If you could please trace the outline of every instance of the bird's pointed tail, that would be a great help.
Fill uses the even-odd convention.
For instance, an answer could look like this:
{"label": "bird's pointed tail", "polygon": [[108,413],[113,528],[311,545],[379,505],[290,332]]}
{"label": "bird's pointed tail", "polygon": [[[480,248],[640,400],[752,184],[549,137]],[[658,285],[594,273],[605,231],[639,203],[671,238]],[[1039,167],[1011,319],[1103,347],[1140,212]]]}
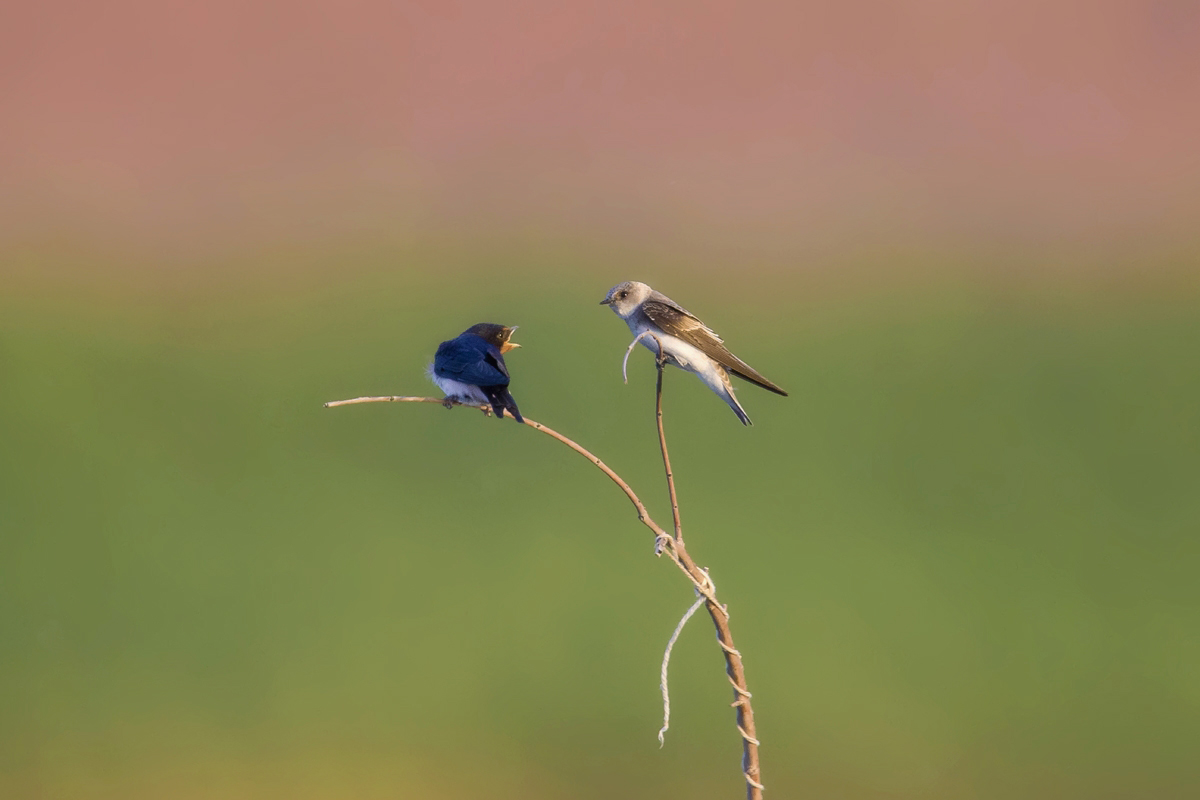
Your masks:
{"label": "bird's pointed tail", "polygon": [[752,422],[730,389],[726,389],[723,398],[745,426],[752,426]]}
{"label": "bird's pointed tail", "polygon": [[513,397],[507,388],[503,386],[486,387],[485,390],[494,412],[498,418],[503,418],[504,411],[508,411],[517,422],[523,424],[524,422]]}
{"label": "bird's pointed tail", "polygon": [[701,379],[715,394],[727,403],[737,416],[743,425],[749,426],[753,424],[745,411],[736,398],[732,385],[727,373],[721,368],[715,364],[713,369],[695,372]]}

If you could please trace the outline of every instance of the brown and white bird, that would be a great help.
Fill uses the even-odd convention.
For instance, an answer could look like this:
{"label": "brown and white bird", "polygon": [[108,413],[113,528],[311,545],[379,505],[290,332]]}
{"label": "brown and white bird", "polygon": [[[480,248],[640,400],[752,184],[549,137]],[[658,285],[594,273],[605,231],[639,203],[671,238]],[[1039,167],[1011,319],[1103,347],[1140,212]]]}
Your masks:
{"label": "brown and white bird", "polygon": [[744,425],[752,425],[751,420],[736,398],[729,377],[730,373],[782,396],[788,396],[786,392],[730,352],[718,335],[695,316],[663,294],[640,282],[628,281],[612,287],[601,304],[610,306],[627,324],[636,337],[646,333],[654,334],[640,339],[641,343],[657,355],[660,340],[668,362],[694,374],[728,404]]}

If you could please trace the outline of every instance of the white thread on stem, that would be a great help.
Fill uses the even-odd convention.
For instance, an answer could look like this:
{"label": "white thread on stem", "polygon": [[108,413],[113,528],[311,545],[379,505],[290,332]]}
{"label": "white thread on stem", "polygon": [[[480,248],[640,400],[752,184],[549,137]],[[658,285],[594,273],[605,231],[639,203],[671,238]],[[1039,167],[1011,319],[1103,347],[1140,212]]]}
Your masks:
{"label": "white thread on stem", "polygon": [[644,338],[648,336],[657,339],[651,331],[645,331],[635,337],[628,347],[623,360],[622,369],[624,383],[628,385],[627,368],[628,360],[636,345]]}
{"label": "white thread on stem", "polygon": [[663,700],[663,724],[658,734],[658,739],[660,743],[660,748],[665,745],[665,734],[669,728],[670,710],[670,705],[668,683],[668,669],[670,657],[674,646],[685,625],[706,601],[706,597],[697,592],[697,599],[684,615],[676,627],[669,641],[665,650],[661,669],[660,684]]}

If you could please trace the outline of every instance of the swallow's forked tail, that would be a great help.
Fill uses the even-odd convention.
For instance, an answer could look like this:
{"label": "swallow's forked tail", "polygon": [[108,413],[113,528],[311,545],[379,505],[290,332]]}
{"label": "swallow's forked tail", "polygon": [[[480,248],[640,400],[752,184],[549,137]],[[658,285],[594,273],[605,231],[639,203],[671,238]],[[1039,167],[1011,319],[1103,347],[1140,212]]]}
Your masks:
{"label": "swallow's forked tail", "polygon": [[513,397],[506,386],[493,386],[489,387],[480,387],[485,393],[492,406],[494,412],[498,418],[504,418],[504,411],[508,411],[517,422],[523,424],[524,422]]}

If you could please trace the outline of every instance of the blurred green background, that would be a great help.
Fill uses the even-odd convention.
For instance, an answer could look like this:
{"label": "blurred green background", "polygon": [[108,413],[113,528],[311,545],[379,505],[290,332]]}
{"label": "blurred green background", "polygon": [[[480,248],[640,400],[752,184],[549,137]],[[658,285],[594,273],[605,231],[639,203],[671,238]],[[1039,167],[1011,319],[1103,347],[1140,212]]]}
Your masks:
{"label": "blurred green background", "polygon": [[661,650],[694,593],[637,522],[626,498],[584,459],[530,428],[432,405],[321,406],[361,394],[433,394],[424,371],[439,342],[482,320],[518,325],[513,390],[523,412],[588,446],[636,487],[660,523],[670,519],[653,423],[653,362],[643,350],[619,377],[628,329],[598,302],[618,280],[643,279],[697,313],[790,397],[741,386],[752,429],[688,374],[667,373],[666,419],[689,547],[728,603],[754,695],[768,798],[1071,800],[1200,797],[1200,423],[1200,149],[1200,5],[1163,0],[862,3],[410,0],[214,0],[201,4],[69,0],[6,7],[0,31],[0,799],[740,798],[739,747],[721,655],[703,616],[686,628],[674,653],[672,730],[659,750]]}
{"label": "blurred green background", "polygon": [[674,715],[665,750],[656,747],[660,651],[692,593],[670,563],[657,559],[625,499],[593,466],[545,436],[461,409],[386,404],[323,410],[321,402],[365,394],[430,393],[423,371],[438,341],[483,318],[522,326],[510,365],[522,411],[589,446],[634,485],[661,523],[669,519],[653,426],[653,366],[645,352],[634,356],[628,387],[619,378],[627,330],[598,300],[611,283],[632,274],[666,287],[718,329],[737,352],[793,393],[785,400],[747,386],[740,395],[757,425],[747,429],[694,378],[667,373],[666,417],[690,547],[728,600],[755,697],[767,785],[780,796],[1001,797],[1184,796],[1197,787],[1197,555],[1200,373],[1188,366],[1200,346],[1195,292],[1102,285],[1069,295],[1048,286],[1011,291],[935,275],[875,285],[820,285],[793,276],[720,278],[649,263],[615,269],[616,253],[578,258],[564,277],[560,253],[443,247],[358,251],[359,271],[333,281],[228,279],[222,292],[95,292],[87,299],[30,290],[0,307],[3,543],[0,792],[4,797],[726,797],[739,794],[738,747],[720,655],[703,616],[684,631],[673,663]]}

